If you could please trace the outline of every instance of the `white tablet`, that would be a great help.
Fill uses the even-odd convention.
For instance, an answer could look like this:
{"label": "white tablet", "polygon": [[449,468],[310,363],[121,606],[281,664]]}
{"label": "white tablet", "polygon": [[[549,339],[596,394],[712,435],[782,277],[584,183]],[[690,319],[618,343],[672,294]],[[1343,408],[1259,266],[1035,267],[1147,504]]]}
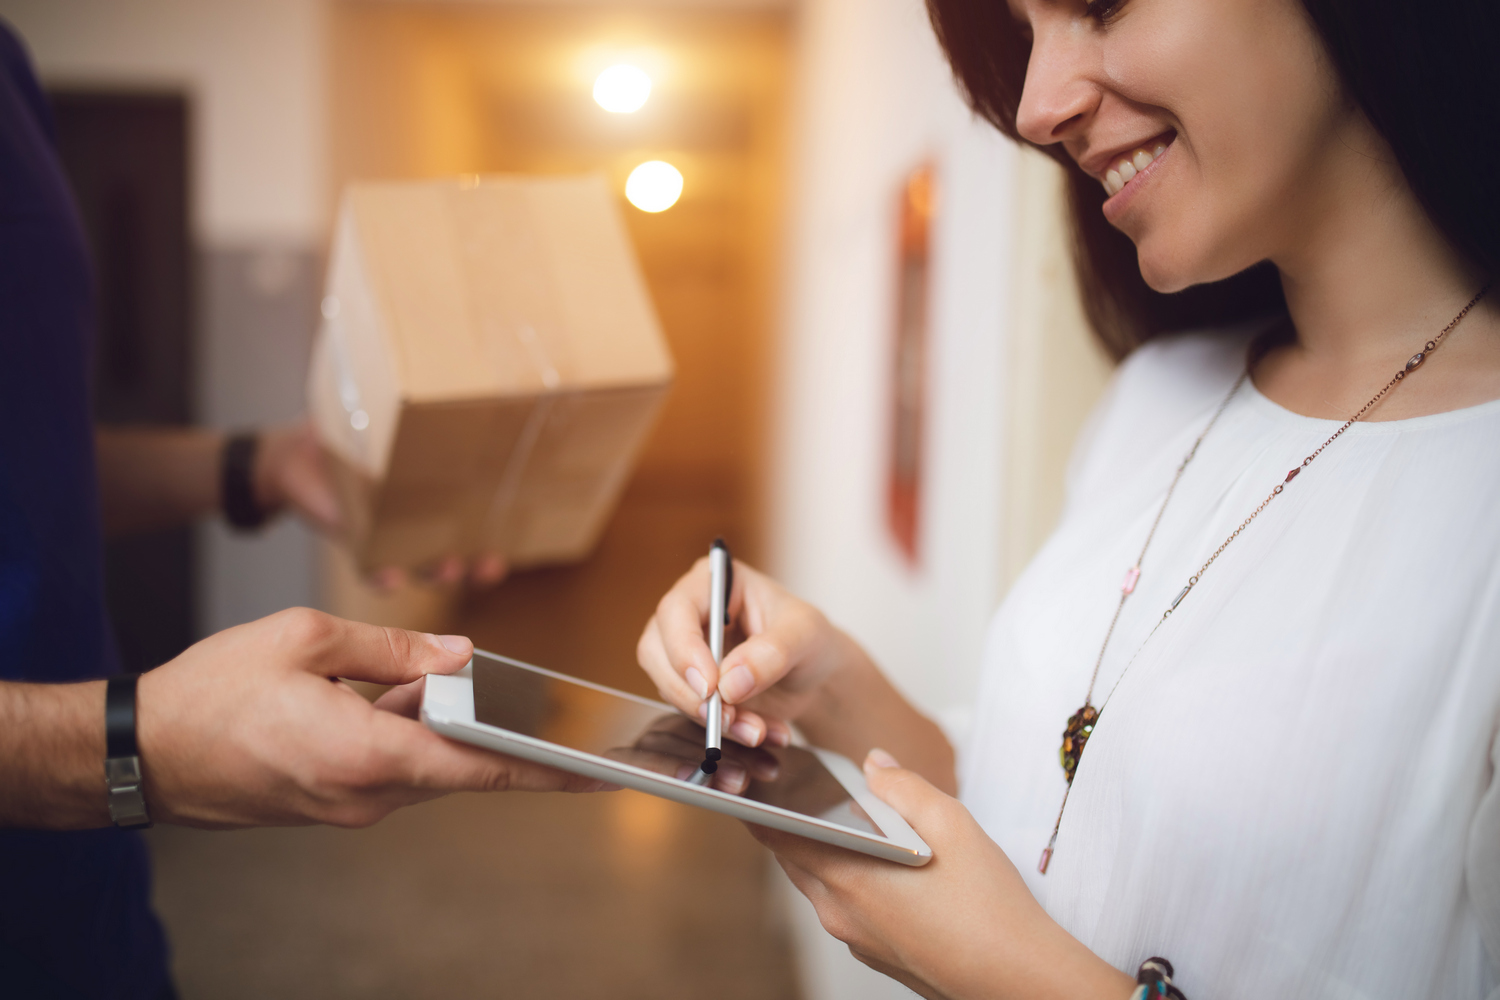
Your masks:
{"label": "white tablet", "polygon": [[424,724],[444,736],[719,813],[912,866],[923,865],[932,858],[931,850],[895,811],[868,791],[858,766],[836,753],[809,746],[747,748],[725,741],[725,759],[738,761],[751,780],[735,795],[698,770],[703,759],[704,729],[668,705],[478,650],[473,660],[459,674],[427,676],[421,714]]}

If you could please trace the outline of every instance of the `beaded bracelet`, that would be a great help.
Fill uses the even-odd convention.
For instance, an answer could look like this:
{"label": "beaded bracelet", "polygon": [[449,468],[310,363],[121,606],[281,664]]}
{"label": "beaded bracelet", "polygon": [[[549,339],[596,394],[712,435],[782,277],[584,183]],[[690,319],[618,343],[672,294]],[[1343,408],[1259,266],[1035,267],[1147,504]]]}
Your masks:
{"label": "beaded bracelet", "polygon": [[1173,967],[1167,959],[1159,957],[1153,957],[1148,959],[1139,966],[1137,974],[1137,986],[1131,995],[1130,1000],[1147,1000],[1154,997],[1167,997],[1173,1000],[1186,1000],[1184,994],[1172,984]]}

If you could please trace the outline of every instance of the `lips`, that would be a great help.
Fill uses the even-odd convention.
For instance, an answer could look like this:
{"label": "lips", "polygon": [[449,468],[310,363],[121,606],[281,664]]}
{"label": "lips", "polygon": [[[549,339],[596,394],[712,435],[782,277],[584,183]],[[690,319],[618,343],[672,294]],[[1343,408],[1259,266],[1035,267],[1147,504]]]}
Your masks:
{"label": "lips", "polygon": [[1110,197],[1118,194],[1139,174],[1145,172],[1154,161],[1164,153],[1176,135],[1169,133],[1154,139],[1113,159],[1101,179],[1101,183]]}

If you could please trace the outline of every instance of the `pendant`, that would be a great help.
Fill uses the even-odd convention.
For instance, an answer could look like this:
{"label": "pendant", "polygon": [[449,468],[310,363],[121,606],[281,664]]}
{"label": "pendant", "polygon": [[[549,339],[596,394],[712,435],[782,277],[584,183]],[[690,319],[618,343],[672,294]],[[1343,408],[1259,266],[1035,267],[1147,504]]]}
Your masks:
{"label": "pendant", "polygon": [[1085,747],[1098,719],[1099,711],[1088,702],[1069,718],[1063,736],[1059,756],[1069,787],[1072,782]]}

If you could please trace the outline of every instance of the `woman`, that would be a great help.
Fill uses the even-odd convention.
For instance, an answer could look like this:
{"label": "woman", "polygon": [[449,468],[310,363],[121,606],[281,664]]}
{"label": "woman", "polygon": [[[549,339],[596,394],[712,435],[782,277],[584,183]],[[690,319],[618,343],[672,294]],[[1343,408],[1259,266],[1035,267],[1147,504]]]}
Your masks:
{"label": "woman", "polygon": [[[745,743],[785,741],[792,720],[815,742],[864,758],[867,779],[935,849],[929,867],[906,869],[779,834],[757,831],[830,929],[863,960],[930,997],[1127,996],[1151,955],[1175,962],[1176,987],[1189,996],[1495,996],[1500,983],[1500,406],[1500,292],[1479,296],[1500,267],[1500,196],[1482,179],[1500,123],[1497,15],[1480,3],[1358,4],[1337,0],[1010,0],[929,0],[933,22],[973,107],[1009,136],[1044,149],[1068,168],[1090,318],[1124,363],[1078,447],[1061,524],[996,615],[959,802],[950,750],[937,729],[901,699],[857,645],[807,605],[748,568],[737,572],[732,612],[746,637],[717,671],[701,639],[707,572],[699,565],[664,598],[641,640],[640,659],[664,695],[692,714],[716,686],[733,713],[731,735]],[[1167,966],[1145,966],[1139,978],[1159,981]]]}

